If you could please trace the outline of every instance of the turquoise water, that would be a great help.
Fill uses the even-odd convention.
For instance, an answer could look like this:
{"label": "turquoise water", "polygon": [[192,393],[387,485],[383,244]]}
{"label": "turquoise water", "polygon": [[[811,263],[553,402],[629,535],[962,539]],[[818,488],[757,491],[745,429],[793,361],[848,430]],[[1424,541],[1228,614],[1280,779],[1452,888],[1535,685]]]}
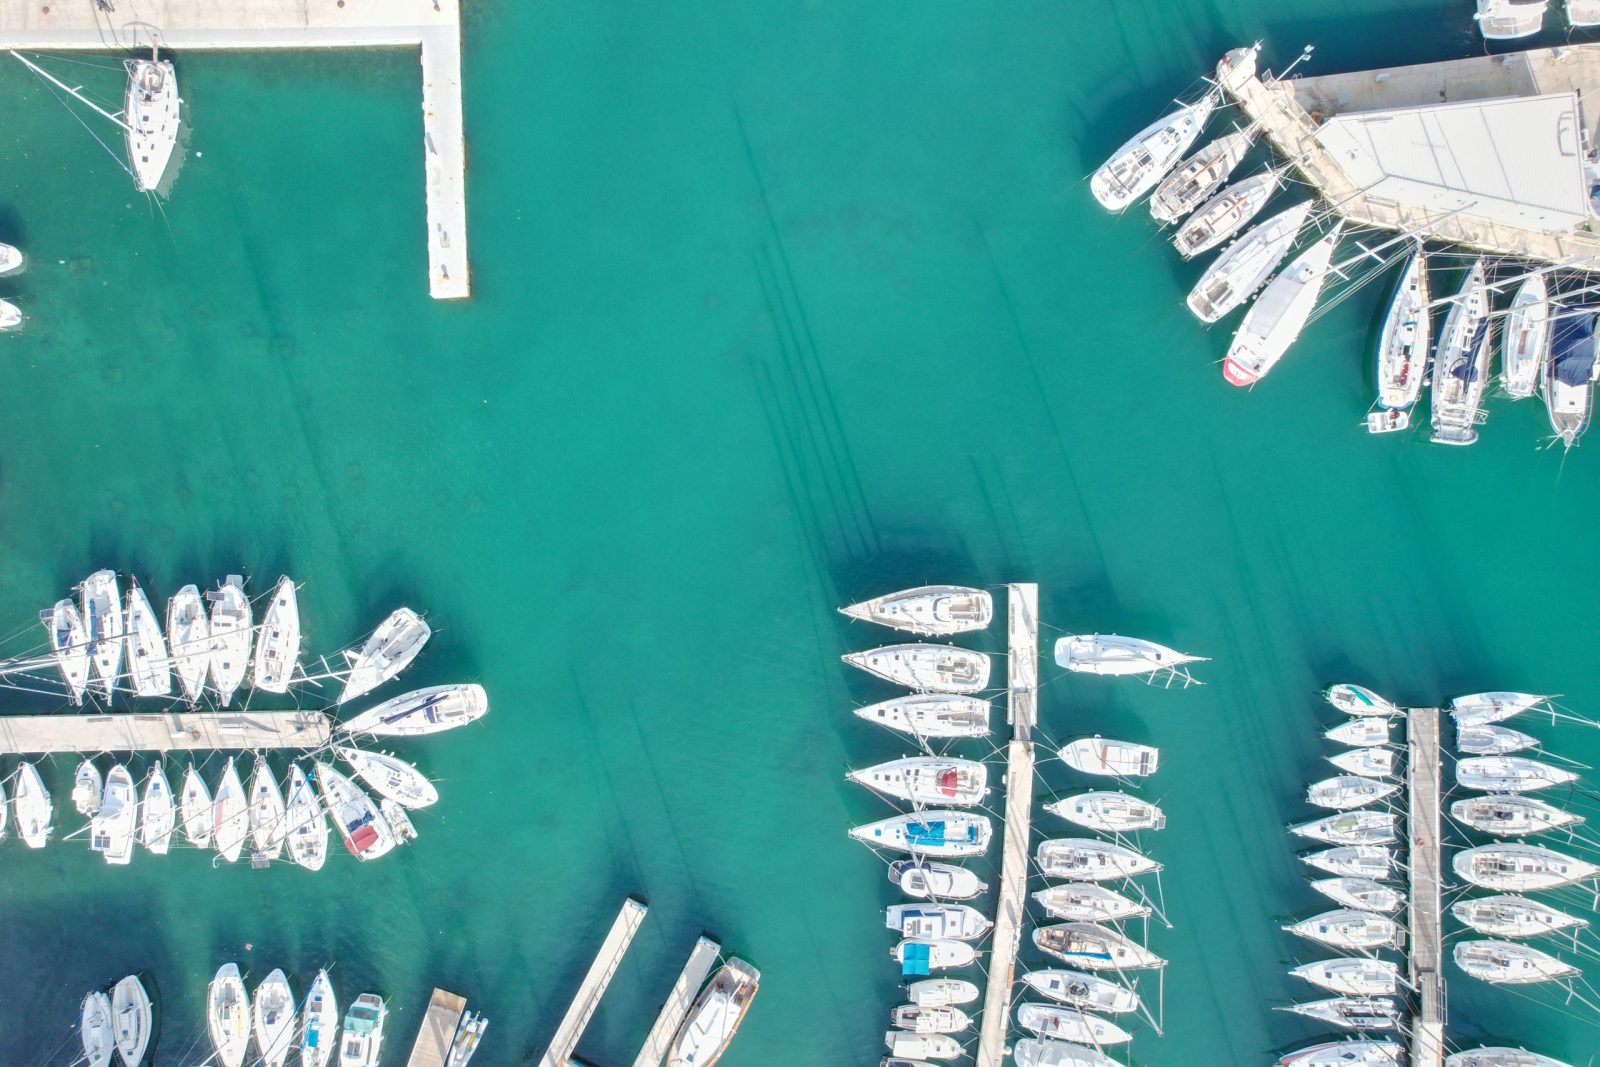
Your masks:
{"label": "turquoise water", "polygon": [[[307,980],[330,961],[343,1000],[368,987],[392,998],[391,1064],[401,1063],[432,985],[463,992],[494,1020],[477,1064],[521,1064],[544,1047],[625,892],[648,898],[652,912],[580,1048],[593,1063],[627,1064],[697,934],[708,929],[765,975],[728,1066],[875,1064],[895,988],[881,864],[843,832],[888,810],[842,779],[844,769],[906,751],[847,712],[887,692],[844,670],[837,655],[887,637],[834,615],[837,603],[920,581],[1039,581],[1047,636],[1082,628],[1137,633],[1212,656],[1202,688],[1172,692],[1046,673],[1043,727],[1057,739],[1103,731],[1163,745],[1165,766],[1146,791],[1168,809],[1171,829],[1151,844],[1167,865],[1166,1036],[1138,1035],[1137,1063],[1254,1064],[1320,1033],[1268,1008],[1298,994],[1283,968],[1316,957],[1276,927],[1317,908],[1283,833],[1305,781],[1323,775],[1319,686],[1347,677],[1411,702],[1489,686],[1556,690],[1575,708],[1600,712],[1593,634],[1596,447],[1541,453],[1542,408],[1501,404],[1470,451],[1362,434],[1377,286],[1322,318],[1269,381],[1248,395],[1218,381],[1228,330],[1202,331],[1180,304],[1192,277],[1141,219],[1100,213],[1079,178],[1232,46],[1261,36],[1277,66],[1314,41],[1321,72],[1479,52],[1464,3],[1077,2],[979,8],[953,4],[472,5],[465,47],[474,300],[445,306],[426,298],[416,61],[400,54],[180,58],[194,132],[172,201],[154,213],[100,150],[21,69],[0,68],[12,104],[0,143],[0,223],[33,257],[29,273],[0,283],[33,317],[0,358],[0,587],[19,651],[36,641],[32,614],[99,565],[135,573],[159,594],[241,570],[261,592],[283,571],[298,577],[310,648],[332,653],[402,602],[427,610],[439,631],[406,683],[482,680],[494,709],[478,728],[396,747],[439,780],[442,798],[409,851],[369,866],[336,857],[324,871],[217,869],[191,851],[113,871],[79,846],[0,856],[0,1060],[66,1064],[79,997],[131,970],[148,974],[163,1014],[158,1063],[198,1063],[204,982],[225,959]],[[1455,978],[1452,1035],[1514,1039],[1581,1064],[1600,1041],[1591,1019]],[[1596,735],[1562,728],[1551,743],[1578,759],[1600,759]],[[71,764],[48,772],[63,798]],[[1057,763],[1045,785],[1076,784]]]}

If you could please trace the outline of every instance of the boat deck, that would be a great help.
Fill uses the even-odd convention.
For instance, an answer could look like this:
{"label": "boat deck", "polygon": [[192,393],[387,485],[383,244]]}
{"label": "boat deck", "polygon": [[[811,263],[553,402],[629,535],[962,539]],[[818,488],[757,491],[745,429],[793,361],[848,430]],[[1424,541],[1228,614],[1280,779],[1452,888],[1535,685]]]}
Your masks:
{"label": "boat deck", "polygon": [[435,987],[410,1056],[406,1062],[406,1067],[443,1067],[467,1003],[465,997]]}
{"label": "boat deck", "polygon": [[258,712],[244,710],[207,713],[176,711],[167,713],[30,715],[0,717],[0,755],[37,755],[55,753],[94,754],[110,752],[165,752],[209,750],[319,749],[330,743],[331,720],[318,711]]}
{"label": "boat deck", "polygon": [[672,988],[632,1067],[659,1067],[666,1055],[670,1043],[719,957],[720,944],[712,939],[702,936],[697,941],[683,970]]}
{"label": "boat deck", "polygon": [[1446,1007],[1444,982],[1441,967],[1442,940],[1441,891],[1443,853],[1440,840],[1440,711],[1435,708],[1410,709],[1407,716],[1409,806],[1407,816],[1410,845],[1410,924],[1409,981],[1418,994],[1419,1007],[1412,1026],[1411,1064],[1415,1067],[1440,1067],[1444,1064]]}
{"label": "boat deck", "polygon": [[548,1048],[539,1061],[540,1067],[566,1067],[577,1062],[573,1058],[576,1045],[644,919],[648,909],[644,903],[629,896],[624,902],[582,983],[574,1000],[563,1017]]}

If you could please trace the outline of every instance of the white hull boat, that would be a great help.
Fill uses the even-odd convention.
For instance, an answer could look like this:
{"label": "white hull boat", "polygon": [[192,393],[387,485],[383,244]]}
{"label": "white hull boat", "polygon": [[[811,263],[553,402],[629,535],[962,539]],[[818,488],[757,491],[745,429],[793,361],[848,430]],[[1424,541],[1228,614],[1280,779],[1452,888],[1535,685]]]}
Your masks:
{"label": "white hull boat", "polygon": [[167,635],[173,671],[177,676],[182,693],[191,705],[201,700],[210,668],[211,650],[210,629],[198,588],[192,584],[182,587],[169,602],[167,616]]}
{"label": "white hull boat", "polygon": [[140,1067],[150,1042],[152,1022],[152,1002],[138,978],[130,975],[120,980],[112,990],[111,1001],[114,1039],[118,1056],[124,1067]]}
{"label": "white hull boat", "polygon": [[975,737],[988,736],[991,703],[983,698],[927,693],[920,693],[895,698],[855,709],[855,714],[863,719],[920,739]]}
{"label": "white hull boat", "polygon": [[1040,950],[1073,966],[1095,971],[1162,968],[1167,964],[1165,960],[1113,930],[1092,923],[1071,922],[1054,925],[1036,927],[1032,935],[1034,943]]}
{"label": "white hull boat", "polygon": [[1185,160],[1159,184],[1149,201],[1152,218],[1163,223],[1173,223],[1196,208],[1219,189],[1246,155],[1254,139],[1254,128],[1234,132],[1216,139]]}
{"label": "white hull boat", "polygon": [[981,895],[989,889],[973,872],[965,868],[948,864],[913,860],[902,860],[889,864],[888,878],[909,896],[920,899],[967,900]]}
{"label": "white hull boat", "polygon": [[80,1035],[86,1067],[109,1067],[115,1054],[115,1042],[111,1001],[105,993],[97,992],[88,995],[82,1003],[80,1014]]}
{"label": "white hull boat", "polygon": [[172,684],[167,648],[160,622],[141,587],[130,579],[125,616],[125,639],[127,666],[136,694],[142,697],[161,697],[171,694]]}
{"label": "white hull boat", "polygon": [[1485,261],[1481,258],[1475,262],[1446,319],[1435,354],[1431,400],[1432,440],[1437,443],[1464,446],[1477,441],[1491,350],[1491,297],[1485,283]]}
{"label": "white hull boat", "polygon": [[313,871],[320,870],[326,860],[329,829],[324,812],[308,779],[297,763],[290,766],[288,789],[285,808],[286,844],[290,858],[300,867]]}
{"label": "white hull boat", "polygon": [[1485,756],[1459,759],[1456,765],[1457,784],[1464,788],[1499,793],[1520,793],[1549,788],[1570,783],[1578,777],[1575,773],[1527,758],[1512,756]]}
{"label": "white hull boat", "polygon": [[8,244],[0,243],[0,276],[9,276],[22,271],[25,265],[25,259],[23,253],[14,246]]}
{"label": "white hull boat", "polygon": [[902,644],[843,655],[844,661],[889,682],[922,692],[954,693],[963,694],[976,692],[987,688],[990,675],[990,660],[988,655],[959,647],[929,644]]}
{"label": "white hull boat", "polygon": [[1394,994],[1400,983],[1397,965],[1390,961],[1364,957],[1353,957],[1325,960],[1292,968],[1289,973],[1329,992],[1352,996],[1389,996]]}
{"label": "white hull boat", "polygon": [[987,851],[993,829],[986,816],[954,810],[929,810],[918,813],[897,816],[851,829],[850,836],[868,845],[935,858],[953,858],[980,855]]}
{"label": "white hull boat", "polygon": [[137,189],[148,192],[156,191],[167,169],[175,147],[181,123],[181,106],[174,67],[171,61],[157,59],[153,48],[151,59],[125,60],[128,77],[124,118],[129,161]]}
{"label": "white hull boat", "polygon": [[256,644],[252,675],[252,687],[266,692],[280,694],[287,692],[297,666],[302,639],[296,589],[294,581],[285,575],[278,582],[263,618]]}
{"label": "white hull boat", "polygon": [[1312,1019],[1340,1029],[1362,1031],[1392,1030],[1398,1028],[1402,1012],[1397,1001],[1386,997],[1342,996],[1286,1006],[1280,1009]]}
{"label": "white hull boat", "polygon": [[1503,894],[1461,900],[1451,906],[1451,913],[1465,925],[1479,933],[1498,938],[1523,938],[1555,933],[1575,928],[1581,929],[1589,927],[1589,921],[1569,914],[1538,901],[1519,895]]}
{"label": "white hull boat", "polygon": [[[917,1062],[931,1059],[946,1060],[959,1058],[962,1054],[962,1046],[949,1036],[936,1034],[918,1034],[900,1030],[891,1030],[885,1034],[885,1043],[892,1057],[907,1058],[907,1062]],[[683,1067],[687,1067],[695,1061],[682,1060]]]}
{"label": "white hull boat", "polygon": [[1218,102],[1220,93],[1210,89],[1201,99],[1163,117],[1141,131],[1117,150],[1090,178],[1090,191],[1103,208],[1120,212],[1155,187],[1196,140]]}
{"label": "white hull boat", "polygon": [[977,960],[978,950],[966,942],[947,940],[906,939],[898,943],[891,951],[891,957],[904,967],[908,964],[922,973],[927,973],[932,970],[954,969],[969,966]]}
{"label": "white hull boat", "polygon": [[838,610],[847,616],[924,636],[949,636],[984,629],[991,623],[993,612],[992,596],[986,591],[969,587],[932,585],[914,588],[860,602]]}
{"label": "white hull boat", "polygon": [[1065,798],[1045,806],[1045,810],[1072,823],[1100,832],[1124,833],[1146,829],[1160,830],[1166,826],[1165,816],[1159,807],[1119,791],[1093,791]]}
{"label": "white hull boat", "polygon": [[1128,848],[1095,838],[1067,838],[1041,841],[1035,851],[1035,862],[1041,873],[1047,877],[1096,882],[1133,877],[1163,869],[1161,864]]}
{"label": "white hull boat", "polygon": [[120,674],[123,652],[123,622],[116,576],[111,570],[102,570],[94,573],[81,584],[80,591],[81,612],[95,676],[108,702],[113,696]]}
{"label": "white hull boat", "polygon": [[268,860],[275,860],[281,855],[286,836],[286,806],[281,788],[265,758],[257,758],[252,775],[249,790],[248,820],[254,853]]}
{"label": "white hull boat", "polygon": [[428,807],[440,799],[436,788],[416,767],[390,754],[369,751],[347,746],[334,746],[335,753],[349,765],[358,777],[380,796],[394,801],[406,808],[414,809]]}
{"label": "white hull boat", "polygon": [[1255,218],[1281,184],[1282,176],[1277,170],[1269,170],[1229,185],[1218,192],[1197,209],[1174,236],[1173,242],[1181,257],[1188,259],[1217,247]]}
{"label": "white hull boat", "polygon": [[966,1013],[952,1006],[929,1007],[913,1004],[897,1006],[891,1013],[891,1025],[897,1029],[917,1034],[952,1034],[968,1029],[973,1021]]}
{"label": "white hull boat", "polygon": [[1301,837],[1336,845],[1381,845],[1394,843],[1397,839],[1395,814],[1390,812],[1352,811],[1326,816],[1290,827],[1291,833]]}
{"label": "white hull boat", "polygon": [[991,929],[993,923],[977,910],[969,906],[956,904],[895,904],[886,908],[886,927],[909,939],[969,941],[982,937]]}
{"label": "white hull boat", "polygon": [[1057,1002],[1104,1013],[1125,1014],[1139,1010],[1141,1005],[1138,995],[1131,989],[1111,980],[1080,971],[1060,969],[1038,969],[1024,973],[1020,979],[1037,993]]}
{"label": "white hull boat", "polygon": [[760,972],[736,957],[720,968],[701,992],[674,1037],[667,1056],[667,1067],[712,1067],[731,1043],[758,990]]}
{"label": "white hull boat", "polygon": [[1450,714],[1458,727],[1495,723],[1509,719],[1525,712],[1545,707],[1551,698],[1543,695],[1515,692],[1496,691],[1472,694],[1451,699]]}
{"label": "white hull boat", "polygon": [[303,1067],[331,1067],[337,1047],[338,1018],[336,997],[326,971],[321,969],[316,976],[308,992],[301,1016],[301,1033],[299,1045],[299,1064]]}
{"label": "white hull boat", "polygon": [[1594,328],[1596,313],[1556,304],[1550,352],[1539,380],[1553,434],[1570,449],[1586,429],[1591,417],[1593,385],[1597,372]]}
{"label": "white hull boat", "polygon": [[99,809],[104,786],[102,775],[91,759],[84,759],[78,766],[75,772],[73,790],[71,796],[75,809],[80,815],[92,818]]}
{"label": "white hull boat", "polygon": [[1571,1067],[1571,1065],[1555,1059],[1516,1048],[1488,1046],[1464,1051],[1446,1057],[1445,1067]]}
{"label": "white hull boat", "polygon": [[1207,269],[1188,295],[1187,303],[1191,311],[1205,323],[1215,322],[1243,303],[1260,288],[1289,251],[1311,210],[1311,203],[1307,201],[1287,209],[1259,224],[1238,238]]}
{"label": "white hull boat", "polygon": [[1402,713],[1395,704],[1366,687],[1350,683],[1337,683],[1323,692],[1328,703],[1345,714],[1355,716],[1397,717]]}
{"label": "white hull boat", "polygon": [[1030,1002],[1018,1005],[1015,1015],[1017,1025],[1037,1035],[1097,1047],[1126,1043],[1132,1040],[1132,1034],[1109,1020],[1071,1008]]}
{"label": "white hull boat", "polygon": [[913,1004],[924,1007],[939,1007],[965,1005],[976,1002],[980,994],[978,987],[970,982],[958,979],[927,979],[909,983],[906,988],[907,999]]}
{"label": "white hull boat", "polygon": [[1120,1067],[1117,1062],[1095,1049],[1067,1042],[1035,1038],[1026,1038],[1016,1042],[1013,1052],[1015,1067]]}
{"label": "white hull boat", "polygon": [[1385,778],[1391,776],[1394,770],[1394,751],[1385,747],[1376,746],[1365,748],[1357,748],[1328,757],[1329,762],[1339,769],[1349,774],[1372,778]]}
{"label": "white hull boat", "polygon": [[1285,925],[1283,929],[1298,936],[1338,949],[1365,951],[1387,948],[1399,949],[1404,945],[1405,931],[1394,919],[1362,910],[1345,908],[1326,912],[1294,924]]}
{"label": "white hull boat", "polygon": [[1392,1041],[1360,1040],[1344,1040],[1319,1044],[1283,1056],[1276,1062],[1281,1067],[1398,1067],[1403,1062],[1404,1047]]}
{"label": "white hull boat", "polygon": [[51,798],[35,766],[29,762],[22,762],[18,767],[13,782],[12,804],[19,836],[30,849],[43,848],[52,832],[53,811]]}
{"label": "white hull boat", "polygon": [[24,316],[20,308],[9,301],[0,299],[0,332],[7,332],[17,330],[21,327],[24,321]]}
{"label": "white hull boat", "polygon": [[410,608],[399,608],[385,619],[369,638],[360,653],[350,658],[351,668],[338,701],[342,704],[371,691],[397,675],[413,661],[431,635],[431,630],[426,622]]}
{"label": "white hull boat", "polygon": [[[1540,31],[1547,8],[1547,0],[1477,0],[1475,18],[1483,37],[1487,40],[1509,40],[1534,35]],[[1567,0],[1569,8],[1573,0]]]}
{"label": "white hull boat", "polygon": [[389,826],[397,846],[408,844],[417,838],[418,833],[405,808],[389,798],[384,798],[379,801],[379,808],[382,818]]}
{"label": "white hull boat", "polygon": [[1524,732],[1494,724],[1466,726],[1458,729],[1456,746],[1459,752],[1471,755],[1507,755],[1537,746],[1538,739]]}
{"label": "white hull boat", "polygon": [[383,1033],[386,1021],[386,1008],[381,998],[371,993],[363,993],[355,999],[345,1017],[338,1063],[339,1067],[378,1067],[381,1053]]}
{"label": "white hull boat", "polygon": [[1057,664],[1071,671],[1106,676],[1151,676],[1178,672],[1187,664],[1206,661],[1205,657],[1184,654],[1150,641],[1117,635],[1091,634],[1064,636],[1055,642],[1054,653]]}
{"label": "white hull boat", "polygon": [[1600,866],[1543,847],[1514,843],[1475,847],[1459,852],[1452,858],[1452,866],[1456,874],[1466,882],[1491,890],[1522,892],[1556,888],[1591,879],[1600,873]]}
{"label": "white hull boat", "polygon": [[225,769],[219,781],[212,807],[212,838],[216,848],[223,859],[231,863],[238,859],[250,831],[248,798],[232,757],[226,760]]}
{"label": "white hull boat", "polygon": [[1050,917],[1068,921],[1109,922],[1149,915],[1152,909],[1101,885],[1084,882],[1070,882],[1051,886],[1034,893],[1033,897]]}
{"label": "white hull boat", "polygon": [[226,708],[244,679],[249,664],[253,629],[253,613],[250,603],[243,590],[243,578],[238,575],[228,575],[217,590],[205,594],[210,603],[210,671],[220,706]]}
{"label": "white hull boat", "polygon": [[1579,969],[1535,948],[1513,942],[1493,940],[1459,941],[1452,954],[1456,965],[1468,975],[1495,985],[1528,985],[1571,978],[1581,974]]}
{"label": "white hull boat", "polygon": [[349,735],[364,734],[374,736],[420,736],[441,732],[474,722],[488,712],[488,701],[484,688],[476,683],[437,686],[421,689],[390,699],[342,724],[338,729]]}
{"label": "white hull boat", "polygon": [[1087,774],[1116,777],[1143,777],[1155,773],[1159,765],[1159,750],[1153,747],[1117,740],[1109,740],[1096,736],[1072,741],[1060,750],[1060,758],[1074,769]]}
{"label": "white hull boat", "polygon": [[1223,377],[1229,384],[1241,387],[1252,385],[1269,374],[1303,330],[1319,298],[1331,268],[1331,260],[1342,231],[1337,223],[1331,232],[1300,254],[1262,290],[1239,327],[1223,363]]}
{"label": "white hull boat", "polygon": [[1387,783],[1355,775],[1343,775],[1317,782],[1308,787],[1306,798],[1309,803],[1316,806],[1336,810],[1347,810],[1362,807],[1386,798],[1398,792],[1399,786],[1394,783]]}
{"label": "white hull boat", "polygon": [[1453,819],[1471,828],[1502,837],[1517,837],[1563,829],[1583,823],[1583,818],[1533,797],[1524,796],[1492,795],[1483,797],[1459,800],[1452,803],[1450,812]]}
{"label": "white hull boat", "polygon": [[368,796],[349,779],[329,764],[318,763],[313,776],[323,798],[325,807],[349,852],[364,861],[379,858],[393,849],[397,843],[392,828]]}
{"label": "white hull boat", "polygon": [[[1389,411],[1408,411],[1419,399],[1426,375],[1431,348],[1432,332],[1427,256],[1420,243],[1407,261],[1383,321],[1377,355],[1378,404]],[[1354,714],[1395,714],[1392,706],[1382,711],[1359,711]]]}
{"label": "white hull boat", "polygon": [[1533,395],[1550,348],[1550,308],[1546,281],[1543,275],[1536,274],[1528,277],[1519,288],[1505,317],[1502,332],[1501,381],[1507,395],[1514,399],[1526,398]]}
{"label": "white hull boat", "polygon": [[189,843],[200,848],[209,848],[214,830],[214,814],[212,797],[196,767],[192,763],[185,771],[179,805],[180,816],[185,836]]}
{"label": "white hull boat", "polygon": [[923,756],[905,758],[849,772],[847,778],[885,796],[918,805],[969,807],[979,804],[987,793],[987,766],[980,762],[950,757]]}
{"label": "white hull boat", "polygon": [[1373,747],[1387,744],[1390,740],[1391,724],[1389,719],[1377,717],[1357,717],[1324,732],[1324,737],[1337,743],[1359,747]]}
{"label": "white hull boat", "polygon": [[124,865],[130,862],[138,820],[138,800],[135,785],[128,769],[123,764],[116,764],[107,775],[99,807],[91,821],[91,850],[102,853],[107,864]]}
{"label": "white hull boat", "polygon": [[253,1027],[260,1067],[283,1067],[295,1044],[294,1035],[297,1010],[295,999],[282,969],[275,969],[256,988],[253,999]]}
{"label": "white hull boat", "polygon": [[1387,846],[1365,845],[1354,845],[1337,847],[1301,856],[1302,861],[1315,868],[1331,874],[1345,877],[1378,880],[1387,878],[1392,870],[1394,857],[1391,849]]}
{"label": "white hull boat", "polygon": [[221,966],[208,986],[207,1007],[208,1031],[219,1067],[243,1067],[251,1033],[251,1015],[250,1002],[237,965],[230,962]]}
{"label": "white hull boat", "polygon": [[81,705],[88,685],[91,668],[91,656],[87,636],[78,607],[69,599],[62,599],[56,603],[50,612],[40,614],[50,633],[52,651],[73,705]]}
{"label": "white hull boat", "polygon": [[153,854],[165,855],[170,847],[177,822],[177,807],[168,779],[158,762],[152,766],[147,779],[143,796],[140,829],[140,843]]}

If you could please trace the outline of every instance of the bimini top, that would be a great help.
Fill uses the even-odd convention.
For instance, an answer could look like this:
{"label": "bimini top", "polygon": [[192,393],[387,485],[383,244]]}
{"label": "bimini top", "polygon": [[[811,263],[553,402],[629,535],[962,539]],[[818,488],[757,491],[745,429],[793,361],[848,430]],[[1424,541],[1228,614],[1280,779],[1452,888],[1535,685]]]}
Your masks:
{"label": "bimini top", "polygon": [[1552,372],[1557,380],[1568,386],[1585,387],[1592,380],[1595,361],[1594,334],[1595,312],[1578,310],[1565,305],[1557,304],[1552,307],[1554,322],[1550,356]]}

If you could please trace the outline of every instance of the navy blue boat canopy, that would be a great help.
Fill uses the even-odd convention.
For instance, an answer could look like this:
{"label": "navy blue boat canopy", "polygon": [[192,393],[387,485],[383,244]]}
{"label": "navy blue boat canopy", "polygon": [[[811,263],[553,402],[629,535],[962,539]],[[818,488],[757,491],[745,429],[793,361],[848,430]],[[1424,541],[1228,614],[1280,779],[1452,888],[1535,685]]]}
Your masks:
{"label": "navy blue boat canopy", "polygon": [[1550,354],[1551,372],[1558,381],[1569,386],[1583,386],[1592,379],[1595,359],[1594,331],[1596,311],[1575,309],[1561,304],[1553,304],[1554,325]]}

